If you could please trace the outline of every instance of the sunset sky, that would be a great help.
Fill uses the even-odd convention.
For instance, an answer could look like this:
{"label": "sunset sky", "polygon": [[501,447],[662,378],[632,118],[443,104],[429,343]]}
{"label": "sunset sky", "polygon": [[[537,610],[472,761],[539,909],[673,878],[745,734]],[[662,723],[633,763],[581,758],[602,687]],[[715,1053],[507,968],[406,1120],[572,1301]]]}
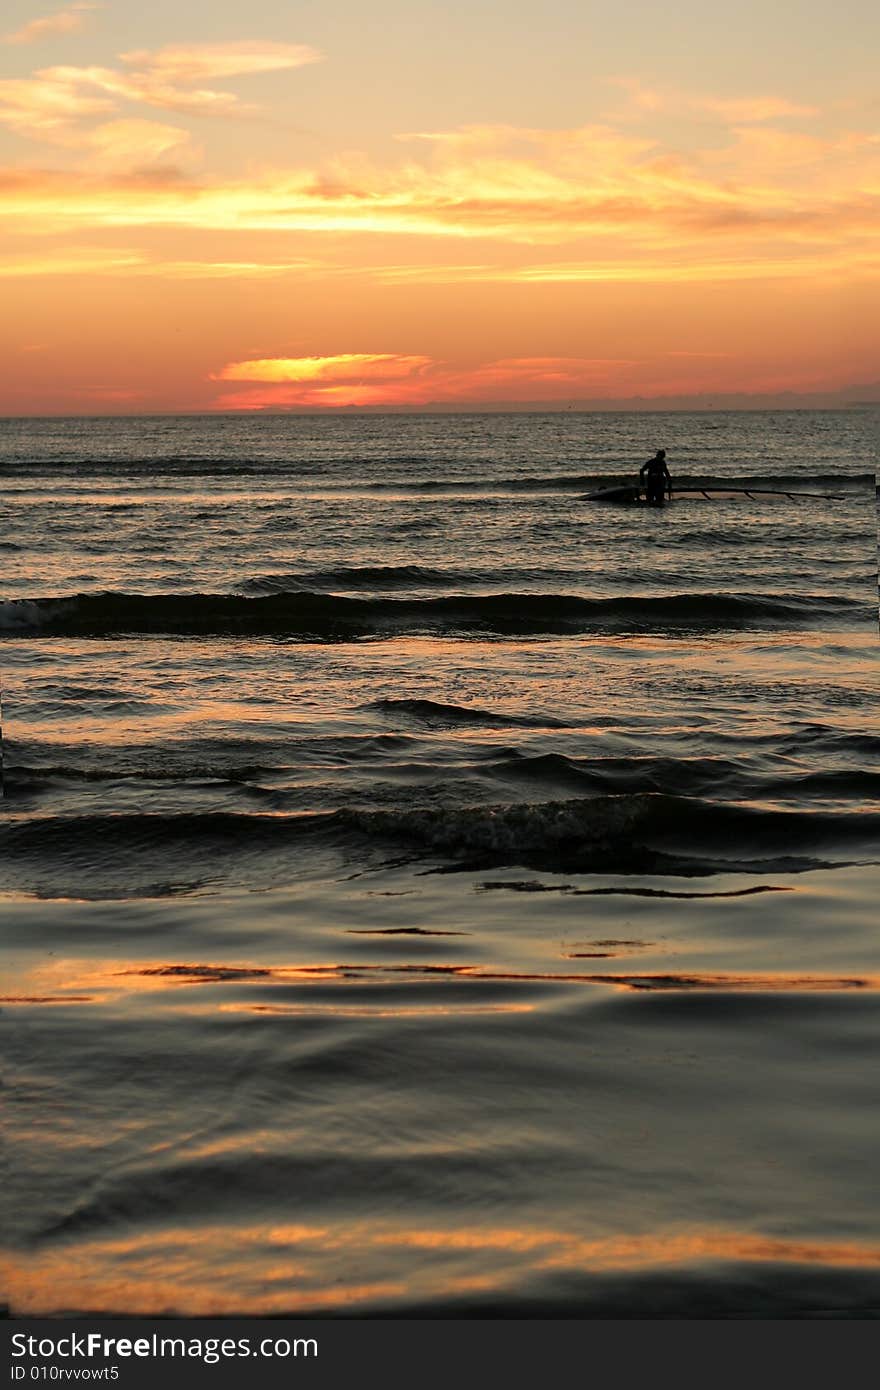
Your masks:
{"label": "sunset sky", "polygon": [[52,6],[6,0],[0,54],[1,411],[3,415],[541,403],[792,391],[880,396],[876,346],[880,273],[880,99],[877,95],[878,7],[864,0],[740,3],[568,0],[434,0],[306,0],[285,6],[276,0],[154,0],[150,7],[125,0]]}

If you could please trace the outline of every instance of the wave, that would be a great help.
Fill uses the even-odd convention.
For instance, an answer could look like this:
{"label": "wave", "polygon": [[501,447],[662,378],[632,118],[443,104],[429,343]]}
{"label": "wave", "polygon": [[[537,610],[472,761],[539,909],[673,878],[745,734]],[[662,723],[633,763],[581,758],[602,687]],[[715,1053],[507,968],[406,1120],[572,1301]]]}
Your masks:
{"label": "wave", "polygon": [[557,753],[528,756],[510,753],[481,768],[483,775],[509,783],[554,785],[587,793],[606,792],[610,794],[659,792],[666,794],[776,800],[880,798],[880,772],[863,768],[833,769],[781,775],[745,767],[742,763],[727,759],[707,757],[680,759],[669,757],[594,757],[576,758]]}
{"label": "wave", "polygon": [[[409,478],[404,475],[398,478],[359,482],[355,486],[357,491],[372,492],[440,493],[537,492],[577,490],[591,483],[596,476],[606,478],[608,474],[573,473],[538,475],[516,475],[496,477],[484,473],[479,476],[445,476],[441,478]],[[338,484],[339,487],[351,488],[351,482]]]}
{"label": "wave", "polygon": [[9,860],[35,858],[61,872],[65,864],[105,866],[108,856],[145,856],[168,870],[177,856],[191,864],[193,849],[219,860],[227,873],[236,857],[265,851],[284,856],[283,865],[292,873],[300,865],[303,840],[311,839],[351,850],[354,845],[405,848],[417,858],[438,858],[469,869],[511,865],[568,872],[694,875],[718,872],[800,871],[842,862],[817,856],[876,852],[880,813],[777,810],[655,794],[632,794],[512,805],[448,806],[407,806],[370,810],[348,807],[332,811],[288,815],[223,812],[57,816],[8,821],[0,827],[0,841]]}
{"label": "wave", "polygon": [[[0,476],[25,474],[29,478],[52,477],[59,475],[105,480],[118,476],[142,476],[151,480],[206,477],[258,479],[265,482],[299,480],[321,492],[453,494],[470,493],[523,493],[576,491],[631,481],[638,470],[638,463],[568,472],[496,475],[477,464],[465,476],[451,473],[451,460],[384,456],[338,460],[339,476],[327,476],[327,459],[252,458],[158,456],[149,458],[53,460],[30,464],[21,460],[0,463]],[[873,473],[842,470],[819,473],[800,471],[718,472],[673,470],[674,482],[681,487],[719,487],[732,486],[780,488],[862,488],[876,484]],[[438,469],[442,476],[409,476],[405,469],[411,467]],[[387,476],[371,480],[358,470],[374,471],[384,467]]]}
{"label": "wave", "polygon": [[416,564],[396,565],[340,566],[298,574],[293,573],[271,574],[254,577],[245,581],[239,586],[242,593],[256,595],[283,593],[300,588],[306,591],[312,586],[319,588],[340,587],[348,589],[363,588],[447,587],[451,585],[479,582],[482,571],[477,573],[462,569],[436,569]]}
{"label": "wave", "polygon": [[[252,577],[237,584],[237,591],[246,596],[258,596],[299,593],[362,590],[375,592],[415,589],[446,589],[485,586],[496,592],[512,584],[577,585],[585,579],[583,569],[550,564],[540,567],[516,567],[435,568],[418,564],[388,565],[339,566],[309,571],[272,573]],[[716,546],[722,542],[742,546],[742,533],[707,531],[701,539]],[[642,567],[640,576],[646,584],[661,582],[667,574]],[[846,575],[850,582],[868,584],[870,577],[860,573]],[[687,533],[676,542],[692,542],[694,533]]]}
{"label": "wave", "polygon": [[388,698],[370,702],[362,708],[375,711],[386,717],[432,728],[446,728],[459,726],[529,728],[565,728],[571,726],[556,718],[539,715],[510,715],[480,708],[448,704],[425,699],[394,699]]}
{"label": "wave", "polygon": [[864,811],[846,813],[782,811],[652,793],[636,793],[517,805],[418,808],[339,812],[345,823],[366,833],[414,842],[426,849],[466,856],[471,860],[529,864],[560,860],[569,868],[609,869],[613,863],[629,872],[665,853],[677,858],[695,856],[702,862],[710,851],[713,863],[740,862],[744,851],[771,860],[780,854],[868,841],[880,828],[880,815]]}
{"label": "wave", "polygon": [[186,782],[196,780],[250,781],[282,774],[291,766],[295,769],[311,758],[345,766],[375,762],[380,764],[412,747],[413,736],[389,731],[380,733],[281,735],[177,739],[158,740],[142,743],[106,743],[6,740],[5,768],[8,781],[48,778],[92,782],[138,779]]}
{"label": "wave", "polygon": [[681,794],[719,793],[735,780],[741,780],[740,767],[731,760],[708,758],[677,760],[673,758],[577,758],[558,753],[547,753],[524,756],[513,751],[482,768],[483,775],[505,782],[525,785],[550,784],[587,793],[659,792]]}
{"label": "wave", "polygon": [[828,755],[840,752],[851,754],[862,753],[867,757],[880,757],[880,735],[855,729],[839,728],[823,723],[801,723],[796,730],[779,738],[780,749],[798,753],[807,745],[814,749],[821,749]]}
{"label": "wave", "polygon": [[341,641],[406,633],[528,635],[626,631],[750,629],[783,626],[797,627],[866,621],[877,614],[869,605],[832,594],[781,596],[706,593],[588,598],[554,593],[457,595],[427,599],[350,598],[304,590],[251,597],[214,593],[147,595],[115,592],[10,600],[0,604],[0,632],[94,638],[122,635],[245,636],[289,637],[321,641]]}
{"label": "wave", "polygon": [[79,454],[72,457],[60,457],[33,461],[21,458],[0,462],[0,476],[52,477],[59,473],[76,476],[106,478],[127,475],[191,477],[212,476],[248,477],[299,476],[320,476],[322,466],[318,461],[311,463],[280,457],[239,457],[204,455],[183,456],[179,454],[139,457],[90,458]]}
{"label": "wave", "polygon": [[[788,489],[794,491],[824,487],[833,488],[860,488],[874,484],[874,475],[867,472],[846,472],[808,473],[804,472],[710,473],[688,473],[673,469],[673,487],[716,488],[722,489],[731,487]],[[608,482],[627,481],[631,474],[605,475]]]}
{"label": "wave", "polygon": [[[275,750],[280,760],[256,760],[257,748],[231,746],[227,757],[218,750],[199,759],[190,751],[158,744],[131,751],[103,747],[94,762],[72,750],[64,761],[51,756],[44,762],[16,761],[7,753],[4,778],[7,797],[20,800],[57,788],[134,783],[168,787],[185,794],[197,788],[209,794],[234,792],[250,801],[254,796],[275,798],[278,809],[291,809],[307,797],[309,808],[338,806],[347,798],[343,781],[319,783],[311,772],[303,787],[299,771],[302,759],[336,757],[348,772],[370,762],[381,780],[359,790],[360,805],[379,807],[399,800],[402,775],[424,803],[433,792],[443,804],[469,804],[498,794],[531,798],[540,793],[578,797],[653,793],[728,802],[748,800],[803,808],[821,803],[870,802],[880,805],[880,771],[856,766],[784,773],[721,757],[573,757],[558,753],[524,754],[513,748],[465,745],[473,760],[455,780],[444,775],[443,762],[427,759],[421,734],[502,729],[546,730],[571,728],[564,721],[539,714],[519,716],[425,700],[379,700],[363,706],[406,733],[375,738],[299,740]],[[413,745],[419,749],[417,762],[404,760]]]}
{"label": "wave", "polygon": [[[504,477],[480,476],[410,479],[405,477],[357,483],[354,490],[369,492],[459,493],[576,491],[584,487],[597,487],[630,481],[639,472],[636,466],[622,469],[588,472]],[[680,487],[723,487],[739,486],[756,488],[855,487],[874,486],[874,474],[841,471],[815,474],[802,472],[712,473],[674,470],[673,481]],[[339,482],[339,488],[351,488],[353,484]]]}

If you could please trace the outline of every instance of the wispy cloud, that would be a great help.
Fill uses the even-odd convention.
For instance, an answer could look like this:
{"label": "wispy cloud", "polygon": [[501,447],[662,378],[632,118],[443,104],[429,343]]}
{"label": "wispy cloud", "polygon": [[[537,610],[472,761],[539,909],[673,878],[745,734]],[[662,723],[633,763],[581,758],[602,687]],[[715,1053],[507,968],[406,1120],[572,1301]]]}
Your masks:
{"label": "wispy cloud", "polygon": [[132,102],[179,112],[224,116],[249,114],[258,108],[240,101],[235,93],[198,85],[205,82],[296,68],[320,60],[320,53],[304,45],[255,41],[235,42],[168,47],[153,51],[136,51],[121,55],[122,67],[60,65],[39,69],[30,78],[0,81],[0,121],[22,135],[75,145],[79,121],[101,112],[118,110],[120,102]]}
{"label": "wispy cloud", "polygon": [[228,42],[165,46],[157,50],[130,51],[119,55],[127,68],[162,83],[169,83],[175,86],[188,86],[201,81],[291,69],[321,60],[321,55],[313,48],[305,45],[257,40],[241,40]]}
{"label": "wispy cloud", "polygon": [[764,94],[726,98],[686,92],[672,87],[650,86],[633,76],[608,79],[610,84],[623,92],[633,111],[646,115],[657,114],[694,115],[714,118],[724,123],[743,124],[764,122],[778,119],[814,117],[819,113],[817,107],[800,103],[778,95]]}
{"label": "wispy cloud", "polygon": [[24,255],[9,254],[0,259],[0,277],[12,279],[53,276],[89,276],[103,278],[140,276],[144,278],[178,280],[228,279],[241,280],[294,276],[301,278],[324,274],[330,269],[325,262],[304,259],[281,262],[261,262],[234,260],[173,260],[152,256],[139,249],[116,247],[112,249],[83,245],[56,247]]}
{"label": "wispy cloud", "polygon": [[226,115],[254,112],[257,107],[241,102],[236,94],[198,85],[205,82],[293,69],[320,61],[321,55],[314,49],[304,45],[263,41],[235,41],[231,42],[168,46],[155,51],[139,50],[121,54],[122,69],[88,68],[60,68],[47,70],[45,77],[94,87],[120,98],[170,110]]}
{"label": "wispy cloud", "polygon": [[179,127],[135,117],[96,122],[96,118],[114,114],[117,104],[106,97],[61,79],[45,82],[0,80],[0,122],[17,132],[68,149],[82,152],[80,168],[108,173],[129,173],[172,161],[189,164],[196,160],[199,152],[189,132]]}
{"label": "wispy cloud", "polygon": [[304,258],[279,262],[271,261],[214,260],[205,258],[200,260],[144,260],[142,267],[143,274],[165,279],[186,280],[214,279],[223,280],[240,280],[294,277],[300,280],[326,274],[335,268],[323,261]]}
{"label": "wispy cloud", "polygon": [[782,118],[801,118],[817,116],[819,108],[793,102],[784,98],[768,96],[722,99],[703,96],[691,100],[690,109],[715,114],[726,122],[739,123],[760,123]]}
{"label": "wispy cloud", "polygon": [[571,284],[690,284],[764,280],[781,281],[850,274],[870,278],[880,276],[880,247],[868,245],[859,250],[825,248],[811,249],[808,243],[781,256],[766,248],[762,253],[732,250],[727,258],[707,256],[696,262],[692,255],[676,259],[671,254],[631,261],[596,258],[582,261],[542,262],[514,265],[386,265],[372,270],[376,278],[391,285],[407,283],[449,285],[474,283],[534,285]]}
{"label": "wispy cloud", "polygon": [[93,90],[85,90],[78,84],[56,78],[49,79],[38,76],[34,78],[0,80],[0,122],[18,134],[54,142],[62,136],[64,141],[75,129],[77,121],[112,111],[115,103],[105,95],[99,95]]}
{"label": "wispy cloud", "polygon": [[142,265],[145,258],[138,252],[115,251],[109,252],[104,248],[80,247],[21,256],[6,256],[0,260],[0,277],[14,279],[60,275],[110,274],[130,271]]}
{"label": "wispy cloud", "polygon": [[187,130],[158,122],[140,119],[129,119],[102,123],[88,133],[80,143],[88,151],[87,162],[90,168],[109,172],[156,168],[171,161],[177,168],[182,161],[198,159],[199,151]]}
{"label": "wispy cloud", "polygon": [[[80,242],[105,238],[111,274],[113,242],[143,250],[136,274],[182,280],[324,275],[358,277],[393,286],[507,284],[538,289],[556,284],[664,284],[877,276],[880,197],[880,140],[872,130],[842,130],[810,123],[812,108],[772,95],[716,98],[651,87],[627,80],[620,86],[632,108],[676,115],[675,138],[667,138],[660,120],[634,125],[624,118],[559,129],[486,123],[445,130],[418,129],[399,135],[392,157],[380,160],[355,153],[300,167],[259,167],[242,176],[196,175],[201,152],[186,129],[186,114],[242,115],[251,109],[234,93],[214,85],[239,77],[297,68],[321,56],[307,46],[254,40],[127,50],[113,67],[47,66],[27,78],[0,82],[0,123],[62,149],[71,169],[8,171],[0,219],[12,233]],[[355,383],[323,380],[324,389],[375,390],[374,376]],[[177,119],[146,119],[137,106],[186,113]]]}
{"label": "wispy cloud", "polygon": [[[880,192],[880,142],[858,132],[822,138],[765,127],[735,129],[725,144],[681,155],[650,141],[632,141],[602,126],[552,132],[491,127],[443,133],[415,145],[425,156],[379,165],[360,157],[334,161],[323,168],[265,171],[245,179],[222,181],[176,175],[172,166],[192,153],[183,129],[136,120],[106,121],[76,137],[93,168],[111,173],[11,172],[0,215],[21,234],[105,229],[130,233],[168,227],[200,233],[249,234],[247,261],[257,265],[264,259],[260,234],[266,234],[268,263],[278,262],[277,235],[331,236],[336,260],[383,280],[639,281],[724,279],[817,273],[876,265]],[[387,254],[388,239],[418,238],[431,249],[423,270]],[[460,266],[456,243],[481,246]],[[337,242],[358,237],[358,250],[340,251]],[[294,261],[311,258],[311,249],[298,244]]]}
{"label": "wispy cloud", "polygon": [[21,45],[39,42],[57,35],[63,35],[80,30],[86,25],[88,12],[100,8],[99,4],[88,3],[84,0],[59,11],[30,21],[19,29],[5,36],[4,42],[15,45]]}

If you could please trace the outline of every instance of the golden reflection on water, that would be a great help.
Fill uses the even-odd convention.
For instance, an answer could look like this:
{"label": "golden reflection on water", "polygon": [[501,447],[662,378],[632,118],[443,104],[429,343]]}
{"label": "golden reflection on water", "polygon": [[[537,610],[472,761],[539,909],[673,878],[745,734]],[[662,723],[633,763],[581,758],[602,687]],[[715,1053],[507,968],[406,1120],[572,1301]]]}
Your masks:
{"label": "golden reflection on water", "polygon": [[[362,998],[356,1006],[343,1000],[346,989],[406,988],[407,984],[456,984],[478,990],[482,984],[584,985],[630,992],[691,991],[780,993],[880,990],[880,975],[868,973],[847,976],[769,972],[749,974],[706,972],[638,972],[498,971],[474,963],[321,961],[282,965],[266,965],[237,962],[89,961],[62,958],[40,963],[17,974],[17,989],[0,997],[0,1003],[19,1006],[105,1004],[146,993],[176,991],[183,1010],[183,992],[198,997],[197,985],[231,992],[237,988],[265,991],[264,999],[215,1003],[213,992],[204,1004],[225,1012],[288,1013],[317,1009],[346,1013],[380,1013],[387,1017],[421,1012],[524,1011],[534,1006],[521,1001],[499,1002],[437,1000],[431,1004],[389,1005],[386,998],[376,1009]],[[316,985],[332,987],[340,1000],[272,999],[272,993],[290,987],[305,990]]]}
{"label": "golden reflection on water", "polygon": [[[342,1309],[361,1310],[408,1299],[447,1299],[469,1291],[508,1291],[512,1280],[545,1272],[595,1274],[671,1270],[712,1263],[795,1266],[867,1270],[880,1268],[880,1247],[852,1241],[801,1240],[718,1228],[648,1232],[587,1238],[563,1230],[509,1227],[411,1228],[361,1223],[213,1228],[183,1228],[68,1244],[27,1257],[9,1255],[0,1264],[14,1313],[32,1315],[76,1309],[148,1315],[176,1311],[196,1316],[222,1313],[248,1315]],[[352,1278],[348,1271],[363,1267],[366,1260],[375,1272],[373,1279]],[[217,1270],[225,1271],[225,1289],[216,1287]],[[417,1266],[411,1264],[414,1249],[425,1257]]]}
{"label": "golden reflection on water", "polygon": [[220,1006],[219,1012],[297,1016],[331,1012],[334,1016],[347,1017],[393,1018],[499,1014],[521,1014],[535,1011],[536,1005],[487,1003],[483,1004],[458,1004],[452,1005],[433,1003],[416,1006],[382,1007],[367,1004],[359,1006],[339,1005],[335,1001],[322,1004],[294,1004],[288,1005],[256,1004],[225,1004]]}

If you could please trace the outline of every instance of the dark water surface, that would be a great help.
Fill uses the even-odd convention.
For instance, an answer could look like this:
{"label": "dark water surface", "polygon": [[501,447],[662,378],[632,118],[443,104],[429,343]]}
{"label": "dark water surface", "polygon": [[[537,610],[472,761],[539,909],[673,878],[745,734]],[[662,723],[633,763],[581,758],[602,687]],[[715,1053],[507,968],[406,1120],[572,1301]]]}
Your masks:
{"label": "dark water surface", "polygon": [[[0,421],[3,705],[6,791],[0,819],[5,1126],[13,1164],[3,1189],[5,1294],[15,1313],[480,1313],[585,1316],[876,1316],[880,1308],[880,1213],[877,1202],[880,957],[876,919],[880,769],[877,718],[876,411],[815,413]],[[750,486],[753,496],[680,497],[664,510],[589,505],[580,495],[631,473],[660,445],[681,487]]]}

